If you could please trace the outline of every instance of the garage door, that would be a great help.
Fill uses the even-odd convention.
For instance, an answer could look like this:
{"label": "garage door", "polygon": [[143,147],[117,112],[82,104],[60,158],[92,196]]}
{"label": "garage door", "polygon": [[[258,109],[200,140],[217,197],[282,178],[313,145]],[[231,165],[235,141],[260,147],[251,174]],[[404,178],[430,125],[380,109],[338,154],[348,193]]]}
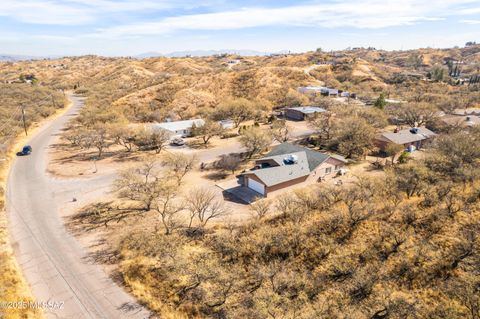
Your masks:
{"label": "garage door", "polygon": [[264,185],[252,179],[248,178],[248,187],[253,190],[263,195],[264,195],[265,191]]}

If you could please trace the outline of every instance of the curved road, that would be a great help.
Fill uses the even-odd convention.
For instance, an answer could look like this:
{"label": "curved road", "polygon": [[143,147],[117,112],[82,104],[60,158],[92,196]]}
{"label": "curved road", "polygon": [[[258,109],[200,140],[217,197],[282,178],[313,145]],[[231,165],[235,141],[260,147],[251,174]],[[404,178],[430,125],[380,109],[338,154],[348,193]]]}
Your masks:
{"label": "curved road", "polygon": [[[83,105],[83,99],[76,96],[70,96],[73,106],[63,115],[40,130],[29,142],[33,149],[31,156],[19,157],[13,162],[9,175],[7,190],[7,208],[9,215],[9,226],[16,257],[31,288],[38,301],[52,301],[60,303],[64,302],[62,309],[45,309],[48,318],[113,318],[148,318],[150,313],[136,303],[135,300],[105,274],[100,266],[88,262],[87,253],[84,249],[66,230],[58,210],[59,205],[65,205],[64,194],[77,190],[81,185],[80,181],[72,180],[69,190],[65,191],[65,181],[56,181],[47,175],[47,155],[49,146],[56,141],[56,136],[65,125],[68,120],[75,116]],[[95,179],[89,181],[89,183],[96,183]]]}

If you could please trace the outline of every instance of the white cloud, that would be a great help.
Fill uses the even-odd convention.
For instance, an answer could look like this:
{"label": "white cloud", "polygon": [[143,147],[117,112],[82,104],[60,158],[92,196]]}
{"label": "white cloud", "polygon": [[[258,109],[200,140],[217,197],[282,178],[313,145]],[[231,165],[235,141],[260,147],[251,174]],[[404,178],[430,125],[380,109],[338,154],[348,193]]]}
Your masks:
{"label": "white cloud", "polygon": [[[81,5],[93,9],[97,12],[136,12],[148,10],[160,10],[170,8],[191,8],[201,6],[196,1],[180,0],[130,0],[122,0],[118,1],[106,0],[63,0],[66,3]],[[209,1],[202,1],[201,7],[209,4]]]}
{"label": "white cloud", "polygon": [[469,24],[471,25],[475,25],[480,24],[480,20],[460,20],[461,23]]}
{"label": "white cloud", "polygon": [[471,4],[473,0],[438,0],[427,2],[413,0],[339,0],[330,3],[288,6],[279,8],[263,8],[259,7],[220,12],[169,17],[155,22],[148,22],[132,24],[100,29],[96,36],[112,37],[117,36],[133,36],[152,35],[169,33],[179,30],[229,30],[255,27],[278,26],[297,26],[334,28],[339,27],[347,27],[372,29],[415,24],[421,21],[439,20],[446,16],[454,14],[454,10],[458,5]]}
{"label": "white cloud", "polygon": [[[126,0],[119,1],[107,0],[7,0],[2,0],[0,6],[0,16],[8,17],[21,22],[34,24],[57,25],[80,25],[97,22],[103,17],[113,13],[124,13],[128,14],[136,12],[144,12],[150,10],[161,10],[169,8],[191,8],[199,6],[196,1],[190,0]],[[215,0],[202,1],[201,6],[206,6]]]}
{"label": "white cloud", "polygon": [[26,0],[21,1],[13,0],[2,0],[0,8],[0,16],[6,16],[25,23],[44,24],[74,25],[87,23],[92,21],[92,17],[88,11],[59,3],[48,1]]}

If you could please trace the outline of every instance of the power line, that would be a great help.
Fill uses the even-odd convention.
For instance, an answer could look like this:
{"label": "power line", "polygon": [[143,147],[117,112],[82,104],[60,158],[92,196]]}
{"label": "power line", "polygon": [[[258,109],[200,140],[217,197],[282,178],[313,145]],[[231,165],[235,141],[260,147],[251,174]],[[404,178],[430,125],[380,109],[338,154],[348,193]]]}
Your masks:
{"label": "power line", "polygon": [[9,118],[5,120],[5,124],[1,127],[0,128],[0,132],[4,131],[2,130],[5,129],[10,123],[8,122],[14,118],[14,117],[18,115],[19,111],[21,110],[21,106],[18,106],[16,110],[14,112]]}
{"label": "power line", "polygon": [[28,135],[27,128],[25,118],[25,109],[23,105],[22,106],[22,119],[24,130],[27,137]]}

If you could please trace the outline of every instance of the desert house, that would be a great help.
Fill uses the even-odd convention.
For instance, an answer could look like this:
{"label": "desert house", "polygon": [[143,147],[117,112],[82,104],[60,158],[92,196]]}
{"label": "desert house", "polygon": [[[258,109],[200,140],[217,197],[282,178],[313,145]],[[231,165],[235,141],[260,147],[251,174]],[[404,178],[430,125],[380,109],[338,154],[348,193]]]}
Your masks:
{"label": "desert house", "polygon": [[357,98],[356,93],[352,93],[347,91],[343,91],[339,90],[339,95],[340,97],[344,97],[348,98],[355,99]]}
{"label": "desert house", "polygon": [[320,93],[325,96],[338,96],[339,94],[339,90],[331,88],[323,88]]}
{"label": "desert house", "polygon": [[243,172],[240,176],[239,181],[241,185],[250,189],[266,197],[271,192],[301,183],[309,180],[313,182],[322,180],[328,176],[335,176],[346,164],[347,160],[340,156],[322,153],[289,143],[283,143],[274,147],[274,149],[264,157],[255,161],[255,167],[251,170]]}
{"label": "desert house", "polygon": [[305,94],[314,93],[321,93],[322,91],[322,90],[326,89],[326,87],[320,86],[301,86],[300,88],[299,86],[297,90],[301,93]]}
{"label": "desert house", "polygon": [[284,112],[286,118],[290,120],[302,121],[307,119],[307,118],[316,114],[317,113],[326,112],[326,110],[322,108],[314,106],[303,106],[301,107],[296,107],[286,108]]}
{"label": "desert house", "polygon": [[349,97],[356,98],[356,94],[342,91],[337,89],[320,86],[302,86],[297,88],[297,91],[304,94],[313,94],[318,93],[325,96],[340,96],[341,93],[344,93],[342,97]]}
{"label": "desert house", "polygon": [[172,137],[188,137],[192,135],[192,131],[194,127],[200,127],[204,125],[205,121],[201,119],[192,119],[194,120],[175,121],[153,124],[151,126],[152,129],[163,129],[168,131],[172,133]]}
{"label": "desert house", "polygon": [[436,136],[436,134],[424,127],[414,127],[416,128],[411,128],[400,130],[398,128],[391,132],[387,132],[383,133],[375,139],[375,144],[381,151],[385,151],[387,146],[390,144],[394,144],[403,145],[406,151],[411,152],[422,147],[426,142]]}
{"label": "desert house", "polygon": [[223,129],[231,129],[235,127],[234,124],[233,120],[228,119],[226,120],[221,120],[217,122],[222,126]]}

